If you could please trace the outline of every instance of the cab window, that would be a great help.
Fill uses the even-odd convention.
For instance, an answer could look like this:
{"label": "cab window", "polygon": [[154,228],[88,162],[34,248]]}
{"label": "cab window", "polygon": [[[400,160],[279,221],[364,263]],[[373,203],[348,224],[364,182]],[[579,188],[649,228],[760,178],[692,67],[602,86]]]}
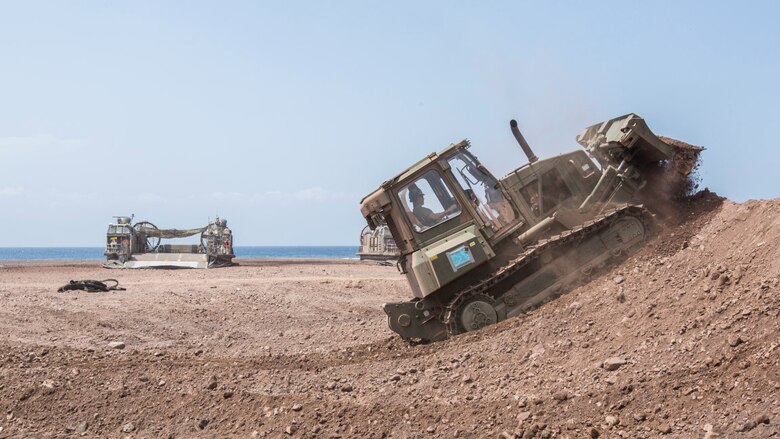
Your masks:
{"label": "cab window", "polygon": [[461,211],[461,207],[446,184],[441,175],[436,170],[429,170],[416,180],[400,189],[397,194],[403,206],[407,216],[415,231],[419,233],[425,231],[459,215]]}
{"label": "cab window", "polygon": [[471,204],[478,213],[483,221],[496,232],[512,224],[517,216],[499,188],[497,180],[485,170],[470,156],[459,152],[448,160],[452,173]]}

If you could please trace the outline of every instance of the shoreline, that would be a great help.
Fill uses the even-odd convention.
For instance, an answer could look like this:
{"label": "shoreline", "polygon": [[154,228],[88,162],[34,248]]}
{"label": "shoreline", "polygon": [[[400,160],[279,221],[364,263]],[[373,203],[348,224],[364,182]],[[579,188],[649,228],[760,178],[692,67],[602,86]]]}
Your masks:
{"label": "shoreline", "polygon": [[[279,266],[284,265],[372,265],[378,261],[361,260],[356,257],[354,258],[274,258],[234,258],[235,267]],[[52,259],[50,260],[0,260],[0,269],[13,267],[101,267],[105,260],[80,260]],[[180,269],[172,269],[158,268],[154,270],[162,270],[164,271]],[[211,270],[219,270],[232,267],[223,267],[219,269],[208,269]]]}

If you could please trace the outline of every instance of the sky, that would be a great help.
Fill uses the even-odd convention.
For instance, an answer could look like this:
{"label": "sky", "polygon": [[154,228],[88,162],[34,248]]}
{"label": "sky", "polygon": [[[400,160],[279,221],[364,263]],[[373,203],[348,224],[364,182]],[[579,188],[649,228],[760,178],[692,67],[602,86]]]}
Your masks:
{"label": "sky", "polygon": [[472,151],[498,177],[526,162],[507,124],[514,117],[539,158],[579,148],[574,137],[588,125],[631,112],[642,115],[654,132],[706,147],[701,173],[705,187],[734,200],[780,197],[778,131],[780,96],[780,2],[658,1],[654,2],[344,1],[322,2],[72,1],[0,1],[0,246],[101,246],[111,217],[133,214],[162,228],[195,228],[218,215],[227,219],[238,245],[356,245],[364,223],[358,202],[386,180],[429,153],[468,137]]}

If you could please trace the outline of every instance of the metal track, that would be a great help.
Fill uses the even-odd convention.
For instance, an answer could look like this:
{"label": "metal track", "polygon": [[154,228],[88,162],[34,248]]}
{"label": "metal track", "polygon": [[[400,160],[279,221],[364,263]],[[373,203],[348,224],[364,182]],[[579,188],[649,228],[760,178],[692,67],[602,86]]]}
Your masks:
{"label": "metal track", "polygon": [[456,315],[459,308],[466,300],[476,295],[485,295],[497,299],[491,291],[541,255],[545,252],[569,244],[573,244],[590,236],[601,229],[605,229],[616,221],[627,216],[633,216],[643,221],[646,233],[650,231],[650,212],[640,205],[624,204],[603,212],[598,216],[574,228],[540,241],[535,245],[526,249],[523,253],[498,270],[491,276],[463,290],[454,297],[443,310],[443,322],[447,327],[450,337],[464,331],[458,327]]}

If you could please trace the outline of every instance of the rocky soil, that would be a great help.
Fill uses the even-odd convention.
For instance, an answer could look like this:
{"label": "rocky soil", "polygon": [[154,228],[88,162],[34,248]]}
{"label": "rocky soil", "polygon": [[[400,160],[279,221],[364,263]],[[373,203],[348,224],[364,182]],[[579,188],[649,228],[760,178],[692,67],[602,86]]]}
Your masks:
{"label": "rocky soil", "polygon": [[[94,264],[38,263],[4,263],[0,270],[0,437],[84,437],[507,438],[747,438],[780,437],[780,200],[731,203],[706,192],[683,203],[657,239],[621,264],[527,315],[433,345],[407,346],[387,330],[380,303],[406,299],[410,294],[404,279],[391,267],[355,262],[244,261],[243,266],[211,270],[107,271]],[[128,291],[103,293],[55,292],[69,280],[116,277]]]}

